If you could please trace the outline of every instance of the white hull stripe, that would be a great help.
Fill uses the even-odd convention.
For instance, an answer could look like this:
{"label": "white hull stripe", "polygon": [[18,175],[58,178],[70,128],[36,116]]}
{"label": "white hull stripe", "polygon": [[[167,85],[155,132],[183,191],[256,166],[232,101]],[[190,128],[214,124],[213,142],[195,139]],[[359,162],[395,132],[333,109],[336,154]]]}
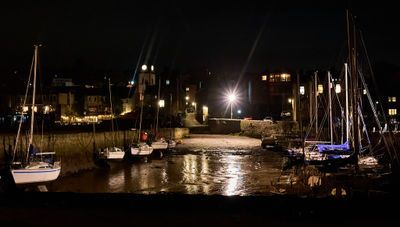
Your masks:
{"label": "white hull stripe", "polygon": [[39,171],[21,171],[15,170],[12,172],[16,174],[25,173],[41,173],[52,172],[56,172],[61,170],[59,169],[55,169],[55,170]]}

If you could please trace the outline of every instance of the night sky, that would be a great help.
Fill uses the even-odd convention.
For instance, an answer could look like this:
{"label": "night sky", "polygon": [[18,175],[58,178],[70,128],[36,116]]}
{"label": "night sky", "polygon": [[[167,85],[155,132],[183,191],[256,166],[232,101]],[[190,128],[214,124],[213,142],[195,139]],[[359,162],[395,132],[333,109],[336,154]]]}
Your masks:
{"label": "night sky", "polygon": [[136,66],[143,48],[142,62],[146,59],[151,59],[158,69],[163,67],[178,68],[184,70],[203,66],[216,71],[238,72],[243,69],[252,72],[258,72],[269,69],[292,68],[310,69],[317,68],[324,68],[341,65],[347,53],[346,38],[346,23],[345,10],[347,5],[356,16],[363,33],[372,62],[386,62],[399,65],[400,36],[398,30],[399,20],[396,7],[384,1],[369,3],[363,2],[337,1],[330,3],[315,1],[301,1],[294,3],[289,1],[231,2],[186,1],[182,3],[168,1],[157,3],[149,1],[138,3],[130,1],[86,2],[65,3],[29,2],[19,1],[0,7],[1,48],[0,55],[0,70],[5,71],[29,67],[33,52],[33,42],[38,41],[45,45],[41,50],[42,67],[46,67],[54,71],[77,70],[95,71],[100,70],[119,70],[132,71]]}

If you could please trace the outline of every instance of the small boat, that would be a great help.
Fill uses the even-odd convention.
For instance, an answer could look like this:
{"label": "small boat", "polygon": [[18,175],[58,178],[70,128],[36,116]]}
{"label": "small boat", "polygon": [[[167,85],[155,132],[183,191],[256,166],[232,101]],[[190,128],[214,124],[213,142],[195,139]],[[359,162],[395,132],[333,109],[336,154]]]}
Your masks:
{"label": "small boat", "polygon": [[61,162],[56,162],[50,163],[48,162],[38,161],[36,162],[32,162],[22,168],[15,168],[11,169],[11,173],[16,184],[20,184],[35,183],[52,181],[58,178],[61,170]]}
{"label": "small boat", "polygon": [[155,150],[165,150],[167,149],[169,144],[164,138],[161,138],[157,140],[152,142],[151,145],[151,147]]}
{"label": "small boat", "polygon": [[132,144],[130,147],[130,152],[132,156],[148,156],[152,154],[154,148],[150,146],[146,143],[144,142],[140,142],[138,143]]}
{"label": "small boat", "polygon": [[100,157],[104,159],[123,159],[125,155],[125,151],[118,147],[108,147],[101,151],[100,153]]}
{"label": "small boat", "polygon": [[[112,138],[113,146],[104,148],[104,149],[100,151],[100,155],[99,153],[101,159],[112,160],[121,160],[123,159],[125,155],[125,151],[122,149],[114,145],[116,144],[115,139],[114,133],[115,133],[114,129],[113,116],[111,120],[111,124]],[[110,77],[108,80],[109,93],[110,103],[111,115],[113,115],[113,108],[111,90],[111,86]]]}

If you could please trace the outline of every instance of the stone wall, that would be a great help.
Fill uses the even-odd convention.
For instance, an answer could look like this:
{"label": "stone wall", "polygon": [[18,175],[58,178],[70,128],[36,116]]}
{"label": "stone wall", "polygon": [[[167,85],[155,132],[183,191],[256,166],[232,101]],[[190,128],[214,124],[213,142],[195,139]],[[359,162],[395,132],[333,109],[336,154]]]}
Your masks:
{"label": "stone wall", "polygon": [[[94,157],[94,152],[101,148],[111,146],[113,145],[113,135],[114,137],[115,145],[127,147],[134,139],[138,138],[138,131],[115,131],[114,133],[108,132],[98,132],[94,134],[90,132],[43,135],[43,137],[39,135],[34,135],[34,144],[35,148],[41,151],[56,151],[57,157],[61,159],[62,165],[61,175],[65,175],[79,172],[80,171],[95,168]],[[7,160],[11,160],[13,152],[16,135],[0,135],[0,164],[5,164]],[[189,130],[186,128],[175,128],[171,129],[160,129],[160,134],[169,137],[170,132],[173,139],[179,139],[185,137],[189,134]],[[26,150],[27,138],[24,134],[18,146],[19,150]],[[17,158],[24,158],[25,154],[17,153]]]}
{"label": "stone wall", "polygon": [[215,118],[210,118],[208,122],[208,125],[211,133],[222,134],[233,133],[240,132],[241,130],[241,120],[239,119],[235,119]]}
{"label": "stone wall", "polygon": [[249,120],[242,120],[240,125],[241,131],[242,134],[247,136],[260,138],[263,135],[267,137],[272,136],[291,136],[297,134],[298,134],[298,126],[297,122],[291,121],[276,121],[278,122],[274,123],[271,121]]}
{"label": "stone wall", "polygon": [[279,121],[275,123],[271,121],[253,120],[232,119],[216,118],[210,118],[209,121],[209,128],[211,133],[227,134],[232,133],[241,133],[242,135],[259,138],[263,135],[268,136],[274,135],[279,136],[285,136],[292,135],[296,134],[298,130],[298,126],[297,122],[289,121]]}

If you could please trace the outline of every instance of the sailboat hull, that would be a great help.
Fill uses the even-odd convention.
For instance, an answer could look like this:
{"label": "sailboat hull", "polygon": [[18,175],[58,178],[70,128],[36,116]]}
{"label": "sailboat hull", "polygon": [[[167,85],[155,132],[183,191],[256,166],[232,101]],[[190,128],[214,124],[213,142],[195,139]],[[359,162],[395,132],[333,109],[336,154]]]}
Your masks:
{"label": "sailboat hull", "polygon": [[134,156],[147,156],[152,154],[154,148],[147,145],[143,145],[139,144],[141,145],[133,147],[130,148],[131,152],[131,155]]}
{"label": "sailboat hull", "polygon": [[164,150],[168,148],[168,142],[164,141],[155,141],[157,142],[153,142],[151,145],[151,147],[155,150]]}
{"label": "sailboat hull", "polygon": [[25,168],[19,169],[15,169],[11,170],[11,173],[16,184],[25,184],[32,183],[47,182],[52,181],[57,179],[60,173],[61,169],[61,167],[57,167],[56,168],[52,168],[30,169]]}
{"label": "sailboat hull", "polygon": [[102,154],[104,159],[114,159],[112,160],[119,159],[123,159],[125,155],[125,151],[118,147],[112,147],[110,148],[106,148]]}

